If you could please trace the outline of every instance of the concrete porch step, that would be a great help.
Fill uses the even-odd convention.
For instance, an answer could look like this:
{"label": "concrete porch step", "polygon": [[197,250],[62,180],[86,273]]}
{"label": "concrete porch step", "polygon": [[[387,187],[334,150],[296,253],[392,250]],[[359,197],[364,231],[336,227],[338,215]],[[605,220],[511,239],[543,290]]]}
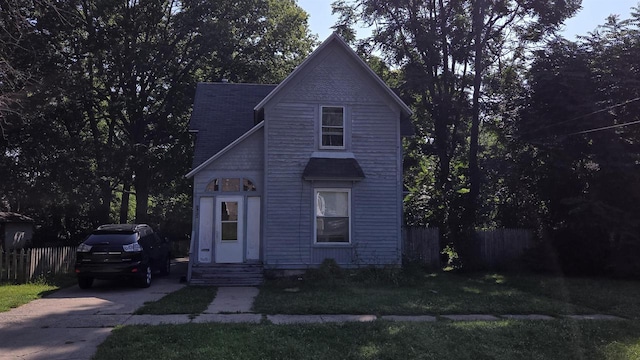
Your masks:
{"label": "concrete porch step", "polygon": [[192,285],[221,286],[260,286],[263,282],[263,268],[262,264],[229,264],[199,265],[193,267],[190,283]]}

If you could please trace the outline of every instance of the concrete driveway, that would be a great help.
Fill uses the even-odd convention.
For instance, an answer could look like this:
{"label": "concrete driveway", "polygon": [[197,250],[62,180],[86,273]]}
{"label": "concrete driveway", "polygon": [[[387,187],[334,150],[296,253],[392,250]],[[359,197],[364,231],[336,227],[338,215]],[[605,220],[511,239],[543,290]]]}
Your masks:
{"label": "concrete driveway", "polygon": [[98,345],[103,342],[110,333],[113,327],[126,322],[135,310],[148,301],[154,301],[185,286],[179,282],[180,277],[186,275],[186,260],[183,259],[172,263],[171,276],[163,277],[154,274],[151,287],[144,290],[125,283],[95,280],[92,289],[82,290],[77,286],[66,288],[44,298],[36,300],[8,312],[0,313],[0,359],[59,360],[88,360],[94,355]]}

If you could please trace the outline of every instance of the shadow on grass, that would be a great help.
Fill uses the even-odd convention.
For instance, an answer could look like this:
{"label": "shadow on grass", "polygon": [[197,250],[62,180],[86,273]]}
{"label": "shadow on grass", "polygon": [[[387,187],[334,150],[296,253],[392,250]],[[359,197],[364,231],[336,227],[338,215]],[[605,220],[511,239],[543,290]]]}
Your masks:
{"label": "shadow on grass", "polygon": [[570,321],[512,321],[449,323],[396,323],[380,321],[364,324],[272,325],[268,324],[254,325],[202,324],[124,327],[114,330],[113,335],[99,347],[95,359],[146,358],[180,359],[187,358],[191,360],[216,358],[235,359],[479,359],[634,359],[640,348],[640,325],[627,321],[614,322]]}
{"label": "shadow on grass", "polygon": [[146,303],[134,313],[137,315],[147,314],[154,315],[187,314],[194,316],[202,313],[206,310],[217,294],[217,288],[213,287],[199,286],[186,286],[161,298],[160,300]]}
{"label": "shadow on grass", "polygon": [[[468,313],[489,314],[549,314],[547,315],[593,313],[594,309],[581,305],[576,305],[557,298],[522,290],[511,285],[507,279],[483,275],[464,275],[448,273],[431,273],[413,277],[408,281],[403,281],[398,284],[385,282],[369,282],[347,276],[333,281],[328,285],[322,282],[308,282],[304,280],[279,280],[267,282],[253,305],[256,312],[272,314],[280,313],[289,314],[374,314],[379,315],[464,314]],[[295,285],[295,292],[286,287]]]}
{"label": "shadow on grass", "polygon": [[600,313],[620,316],[635,320],[640,319],[640,282],[635,281],[599,278],[578,278],[537,275],[516,275],[512,276],[492,275],[484,277],[484,281],[499,281],[505,285],[528,293],[546,297],[572,304],[578,307],[589,308],[595,313]]}

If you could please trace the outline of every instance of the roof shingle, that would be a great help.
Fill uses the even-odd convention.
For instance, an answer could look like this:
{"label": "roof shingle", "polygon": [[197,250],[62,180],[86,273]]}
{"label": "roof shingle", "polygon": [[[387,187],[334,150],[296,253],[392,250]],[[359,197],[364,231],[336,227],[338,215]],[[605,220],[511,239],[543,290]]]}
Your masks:
{"label": "roof shingle", "polygon": [[189,130],[197,132],[192,168],[194,169],[248,131],[254,126],[254,107],[274,89],[277,85],[215,83],[199,83],[197,87],[192,115],[189,126]]}

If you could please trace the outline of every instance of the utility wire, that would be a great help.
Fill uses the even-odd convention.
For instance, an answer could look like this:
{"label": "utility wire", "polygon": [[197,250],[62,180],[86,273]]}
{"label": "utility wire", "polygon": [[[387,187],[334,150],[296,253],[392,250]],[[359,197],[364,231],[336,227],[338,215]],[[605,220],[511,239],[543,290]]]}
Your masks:
{"label": "utility wire", "polygon": [[583,134],[590,133],[603,130],[622,127],[635,124],[640,124],[640,120],[636,120],[638,121],[634,121],[620,124],[614,125],[598,128],[586,130],[569,134],[565,135],[568,136]]}
{"label": "utility wire", "polygon": [[[609,111],[618,107],[624,106],[633,102],[640,101],[640,97],[636,97],[638,98],[631,99],[624,102],[613,105],[587,114],[582,115],[566,120],[540,127],[536,129],[521,134],[521,136],[540,131],[549,128],[553,127],[574,121],[593,115],[603,112]],[[574,135],[573,133],[569,135]]]}

